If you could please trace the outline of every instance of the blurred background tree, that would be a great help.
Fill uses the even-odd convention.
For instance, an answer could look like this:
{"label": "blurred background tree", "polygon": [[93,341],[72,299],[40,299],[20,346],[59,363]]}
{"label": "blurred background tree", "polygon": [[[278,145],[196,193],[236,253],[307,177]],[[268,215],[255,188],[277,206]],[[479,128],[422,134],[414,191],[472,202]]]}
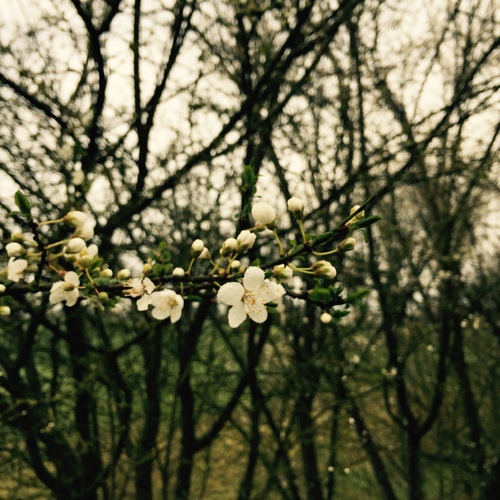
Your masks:
{"label": "blurred background tree", "polygon": [[[285,297],[284,306],[262,326],[246,322],[236,331],[228,329],[226,317],[209,299],[187,306],[180,323],[156,322],[124,304],[122,311],[100,311],[88,305],[56,310],[48,307],[48,295],[12,297],[12,316],[0,319],[1,498],[115,499],[122,498],[283,498],[316,500],[336,498],[495,498],[500,488],[499,395],[498,234],[499,33],[497,0],[412,1],[224,0],[9,0],[0,38],[0,236],[5,246],[16,226],[8,215],[16,188],[30,196],[37,219],[55,219],[74,209],[90,211],[97,221],[95,242],[115,272],[124,267],[136,269],[163,240],[175,265],[187,267],[191,242],[198,237],[214,252],[222,240],[249,226],[249,205],[255,193],[243,170],[249,164],[258,178],[256,194],[285,214],[287,198],[298,195],[306,204],[306,232],[325,231],[370,196],[378,196],[374,210],[384,218],[344,261],[335,262],[347,293],[367,287],[374,290],[350,315],[327,325],[320,323],[318,309]],[[278,225],[291,239],[300,237],[294,221],[283,215]],[[259,238],[260,252],[270,252],[265,239]]]}

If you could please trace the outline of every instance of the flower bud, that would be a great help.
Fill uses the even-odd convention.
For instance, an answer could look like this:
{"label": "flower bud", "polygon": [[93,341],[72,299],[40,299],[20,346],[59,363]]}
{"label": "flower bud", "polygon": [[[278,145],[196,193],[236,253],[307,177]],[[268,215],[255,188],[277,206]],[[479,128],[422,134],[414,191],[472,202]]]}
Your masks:
{"label": "flower bud", "polygon": [[99,291],[98,297],[100,301],[104,302],[108,300],[109,300],[109,296],[107,292],[103,291],[101,291],[100,293]]}
{"label": "flower bud", "polygon": [[[362,211],[357,214],[345,224],[348,226],[349,226],[360,219],[361,219],[365,217],[365,213],[366,212]],[[360,207],[360,205],[355,205],[350,209],[350,213],[351,215],[357,211]]]}
{"label": "flower bud", "polygon": [[113,276],[113,272],[111,269],[107,268],[103,270],[102,270],[100,274],[101,277],[106,278],[110,278]]}
{"label": "flower bud", "polygon": [[94,222],[91,220],[89,220],[79,227],[78,225],[75,232],[75,236],[79,237],[86,241],[87,241],[93,238],[94,234]]}
{"label": "flower bud", "polygon": [[73,254],[78,253],[85,248],[86,244],[84,240],[82,238],[76,237],[70,240],[67,245],[65,251],[67,253]]}
{"label": "flower bud", "polygon": [[150,263],[146,263],[143,265],[143,269],[142,271],[144,275],[145,275],[151,272],[152,270],[152,265]]}
{"label": "flower bud", "polygon": [[356,239],[353,237],[349,237],[344,240],[338,245],[338,249],[343,252],[346,252],[354,249],[356,243]]}
{"label": "flower bud", "polygon": [[11,314],[11,310],[9,306],[0,306],[0,316],[8,316]]}
{"label": "flower bud", "polygon": [[120,280],[122,280],[130,278],[131,274],[131,272],[130,270],[125,268],[118,271],[117,275],[116,273],[116,278]]}
{"label": "flower bud", "polygon": [[323,312],[320,317],[320,321],[324,324],[329,324],[333,319],[332,315],[331,314],[327,312]]}
{"label": "flower bud", "polygon": [[211,260],[211,255],[208,249],[205,247],[199,256],[198,259],[205,260]]}
{"label": "flower bud", "polygon": [[321,260],[314,263],[312,267],[316,275],[316,276],[323,277],[330,279],[334,279],[337,275],[336,269],[329,261]]}
{"label": "flower bud", "polygon": [[3,294],[6,290],[6,286],[2,284],[0,284],[0,294]]}
{"label": "flower bud", "polygon": [[223,256],[227,256],[233,253],[237,248],[237,240],[234,238],[228,238],[223,242],[220,250],[220,254]]}
{"label": "flower bud", "polygon": [[85,269],[88,269],[90,266],[93,259],[89,255],[85,255],[81,257],[78,262],[81,267]]}
{"label": "flower bud", "polygon": [[273,208],[268,204],[263,202],[259,202],[254,204],[252,208],[252,215],[258,225],[264,226],[273,225],[276,219],[276,214]]}
{"label": "flower bud", "polygon": [[83,212],[79,211],[70,211],[63,219],[64,222],[69,225],[77,228],[83,226],[89,219],[88,215]]}
{"label": "flower bud", "polygon": [[25,239],[25,237],[23,233],[21,232],[15,232],[11,234],[11,237],[12,241],[17,242],[23,242]]}
{"label": "flower bud", "polygon": [[205,247],[203,242],[201,239],[197,239],[192,243],[191,250],[191,254],[193,258],[197,258],[202,252]]}
{"label": "flower bud", "polygon": [[5,249],[9,257],[19,257],[25,254],[26,252],[23,246],[20,244],[16,242],[11,242],[6,245]]}
{"label": "flower bud", "polygon": [[293,276],[293,270],[289,267],[284,265],[284,264],[280,264],[273,267],[273,276],[277,281],[282,282],[286,282],[290,280]]}
{"label": "flower bud", "polygon": [[185,275],[185,273],[184,269],[180,267],[173,268],[172,275],[175,276],[181,277]]}
{"label": "flower bud", "polygon": [[244,230],[240,232],[237,238],[237,247],[239,252],[243,252],[253,247],[256,239],[256,235],[248,230]]}
{"label": "flower bud", "polygon": [[299,220],[303,218],[302,217],[304,209],[304,203],[299,198],[293,197],[287,201],[288,210]]}
{"label": "flower bud", "polygon": [[241,262],[239,260],[235,260],[231,263],[230,267],[232,271],[237,271],[239,270],[241,266]]}

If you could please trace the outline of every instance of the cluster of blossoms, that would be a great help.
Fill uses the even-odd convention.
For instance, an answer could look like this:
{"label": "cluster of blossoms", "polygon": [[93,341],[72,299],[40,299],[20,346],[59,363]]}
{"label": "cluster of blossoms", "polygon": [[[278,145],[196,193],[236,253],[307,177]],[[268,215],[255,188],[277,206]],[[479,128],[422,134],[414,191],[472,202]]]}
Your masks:
{"label": "cluster of blossoms", "polygon": [[[205,261],[212,271],[204,275],[207,279],[203,286],[208,295],[214,294],[220,303],[230,306],[228,317],[229,325],[235,329],[248,317],[259,324],[267,320],[269,303],[278,303],[283,296],[291,291],[284,287],[293,284],[294,273],[302,273],[320,280],[333,280],[337,275],[337,270],[329,260],[316,259],[308,267],[297,267],[294,263],[295,257],[308,254],[322,257],[352,250],[356,242],[352,236],[354,220],[362,220],[364,215],[357,206],[353,208],[351,221],[343,229],[349,235],[332,249],[321,252],[315,251],[314,242],[305,232],[303,225],[304,203],[295,197],[287,201],[288,208],[298,225],[303,242],[300,248],[295,244],[286,253],[277,231],[277,216],[273,207],[263,202],[254,203],[251,212],[255,225],[222,242],[217,257],[213,256],[202,240],[198,239],[191,244],[190,261],[186,269],[172,265],[159,249],[155,257],[144,263],[141,277],[133,278],[129,269],[122,269],[115,273],[104,263],[95,244],[86,245],[93,238],[95,222],[84,212],[73,210],[60,219],[40,222],[34,225],[34,235],[12,233],[11,242],[4,247],[9,258],[6,268],[0,270],[0,295],[5,293],[10,283],[30,282],[47,276],[47,271],[58,276],[59,280],[51,284],[48,301],[53,305],[61,303],[68,307],[76,306],[80,298],[88,298],[100,307],[114,307],[121,297],[135,299],[137,310],[142,311],[151,310],[151,316],[160,321],[169,318],[173,324],[181,318],[185,300],[189,299],[189,293],[184,293],[192,287],[192,270],[196,261]],[[255,265],[245,266],[240,258],[255,246],[258,234],[266,232],[274,236],[279,249],[279,258],[273,263],[261,266]],[[48,244],[43,243],[42,225],[65,223],[72,231],[68,238]],[[333,319],[325,307],[320,321],[327,323]],[[0,316],[10,315],[10,306],[0,304]],[[325,289],[319,289],[313,297],[323,294]],[[30,219],[30,211],[26,208],[23,213]],[[108,296],[112,289],[113,297]]]}

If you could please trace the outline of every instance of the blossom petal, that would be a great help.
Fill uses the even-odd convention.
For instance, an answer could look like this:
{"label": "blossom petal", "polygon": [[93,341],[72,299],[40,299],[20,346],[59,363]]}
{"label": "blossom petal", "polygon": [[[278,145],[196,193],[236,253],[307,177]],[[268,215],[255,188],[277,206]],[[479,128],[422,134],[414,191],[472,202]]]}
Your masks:
{"label": "blossom petal", "polygon": [[235,306],[242,300],[244,293],[244,289],[242,285],[238,283],[226,283],[218,290],[217,297],[221,302],[227,305]]}
{"label": "blossom petal", "polygon": [[79,286],[80,283],[79,278],[76,272],[72,271],[68,271],[64,277],[64,280],[68,283],[69,283],[75,286]]}
{"label": "blossom petal", "polygon": [[78,289],[74,288],[76,289],[66,292],[64,299],[66,300],[66,304],[69,308],[70,307],[75,305],[79,297],[79,293]]}
{"label": "blossom petal", "polygon": [[64,299],[64,287],[63,289],[64,284],[61,280],[60,282],[54,283],[51,288],[49,298],[49,302],[52,304],[56,304],[60,302]]}
{"label": "blossom petal", "polygon": [[228,317],[229,325],[233,328],[237,327],[245,320],[247,315],[246,313],[244,304],[240,301],[231,308],[229,312]]}
{"label": "blossom petal", "polygon": [[159,320],[163,320],[167,318],[171,315],[172,309],[170,306],[161,304],[155,307],[152,312],[152,316],[156,319]]}
{"label": "blossom petal", "polygon": [[262,304],[255,304],[252,308],[248,310],[248,314],[253,321],[257,323],[262,323],[267,319],[268,315],[268,313],[266,307]]}
{"label": "blossom petal", "polygon": [[143,311],[147,310],[152,300],[152,296],[150,295],[144,295],[136,302],[137,308],[139,311]]}
{"label": "blossom petal", "polygon": [[155,288],[155,284],[148,278],[145,278],[142,283],[143,283],[145,289],[148,294],[151,294]]}
{"label": "blossom petal", "polygon": [[182,307],[180,304],[176,306],[172,309],[171,320],[172,324],[173,323],[177,322],[180,318],[182,314]]}
{"label": "blossom petal", "polygon": [[243,285],[246,290],[254,290],[257,288],[261,287],[264,282],[265,274],[263,270],[258,267],[252,266],[247,269],[244,276],[243,281]]}

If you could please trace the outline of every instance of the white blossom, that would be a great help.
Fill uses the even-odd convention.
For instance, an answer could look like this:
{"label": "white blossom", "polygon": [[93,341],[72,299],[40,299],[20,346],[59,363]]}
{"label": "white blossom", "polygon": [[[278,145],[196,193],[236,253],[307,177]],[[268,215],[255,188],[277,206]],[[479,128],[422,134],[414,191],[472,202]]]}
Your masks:
{"label": "white blossom", "polygon": [[335,267],[329,262],[324,260],[321,260],[314,263],[312,267],[316,275],[320,277],[324,277],[330,279],[334,279],[337,275],[337,271]]}
{"label": "white blossom", "polygon": [[234,252],[236,250],[237,246],[237,241],[236,239],[231,237],[232,238],[227,238],[222,244],[220,251],[221,256],[227,256]]}
{"label": "white blossom", "polygon": [[338,245],[338,249],[341,251],[346,252],[354,249],[356,243],[356,239],[353,237],[349,237],[344,240],[340,243]]}
{"label": "white blossom", "polygon": [[268,204],[264,202],[260,202],[254,204],[252,208],[252,215],[258,225],[264,226],[273,224],[276,219],[276,214],[273,208]]}
{"label": "white blossom", "polygon": [[293,271],[290,267],[285,265],[286,264],[280,264],[273,267],[273,277],[279,281],[280,282],[289,282],[293,277]]}
{"label": "white blossom", "polygon": [[74,227],[80,227],[84,225],[89,220],[89,216],[85,213],[80,211],[71,211],[63,217],[63,221],[67,224]]}
{"label": "white blossom", "polygon": [[286,291],[284,287],[279,283],[278,283],[271,281],[272,286],[273,284],[274,290],[274,295],[272,299],[272,301],[279,301],[286,293]]}
{"label": "white blossom", "polygon": [[234,328],[238,326],[246,319],[247,315],[254,321],[258,323],[264,322],[267,318],[268,314],[265,304],[275,299],[276,295],[275,285],[265,278],[265,274],[262,269],[253,266],[248,268],[244,275],[243,284],[237,283],[227,283],[221,286],[218,292],[218,300],[227,305],[232,306],[228,315],[229,325]]}
{"label": "white blossom", "polygon": [[130,278],[131,274],[131,272],[129,269],[123,268],[125,269],[120,269],[116,275],[116,278],[121,280],[122,279],[126,279]]}
{"label": "white blossom", "polygon": [[149,305],[153,305],[152,316],[158,320],[163,320],[170,317],[172,323],[177,322],[181,316],[184,303],[184,299],[172,290],[163,290],[158,292],[154,292],[149,298]]}
{"label": "white blossom", "polygon": [[23,274],[28,265],[28,261],[24,259],[15,259],[15,257],[10,257],[8,264],[8,278],[10,281],[17,282],[23,277]]}
{"label": "white blossom", "polygon": [[0,316],[8,316],[11,314],[11,310],[9,306],[0,306]]}
{"label": "white blossom", "polygon": [[192,256],[196,258],[197,257],[201,254],[205,247],[203,242],[201,239],[197,239],[192,243],[191,248],[191,252]]}
{"label": "white blossom", "polygon": [[137,297],[151,294],[155,288],[155,284],[148,278],[143,279],[135,278],[130,280],[126,283],[126,287],[123,293],[128,296],[133,297]]}
{"label": "white blossom", "polygon": [[324,324],[329,324],[333,319],[332,315],[326,311],[322,313],[320,317],[320,321]]}
{"label": "white blossom", "polygon": [[256,235],[248,230],[241,231],[236,240],[237,242],[237,247],[239,252],[245,251],[253,247],[256,239]]}
{"label": "white blossom", "polygon": [[75,305],[78,299],[79,295],[78,287],[80,283],[77,273],[73,271],[70,271],[65,274],[64,281],[60,281],[52,285],[50,292],[49,300],[51,304],[56,304],[65,300],[67,306],[70,307]]}
{"label": "white blossom", "polygon": [[287,201],[288,210],[293,213],[293,214],[298,215],[302,214],[304,209],[304,203],[299,198],[293,197]]}
{"label": "white blossom", "polygon": [[211,259],[211,255],[208,249],[205,247],[202,251],[198,257],[198,259],[205,260],[209,260]]}
{"label": "white blossom", "polygon": [[80,226],[77,226],[74,235],[81,238],[86,241],[91,240],[94,236],[94,232],[95,222],[91,219],[90,219]]}
{"label": "white blossom", "polygon": [[81,238],[80,237],[76,237],[71,239],[68,243],[64,252],[73,254],[81,252],[86,245],[85,241]]}
{"label": "white blossom", "polygon": [[11,243],[6,244],[5,249],[9,257],[19,257],[25,254],[26,252],[23,246],[20,244],[16,242],[11,242]]}

